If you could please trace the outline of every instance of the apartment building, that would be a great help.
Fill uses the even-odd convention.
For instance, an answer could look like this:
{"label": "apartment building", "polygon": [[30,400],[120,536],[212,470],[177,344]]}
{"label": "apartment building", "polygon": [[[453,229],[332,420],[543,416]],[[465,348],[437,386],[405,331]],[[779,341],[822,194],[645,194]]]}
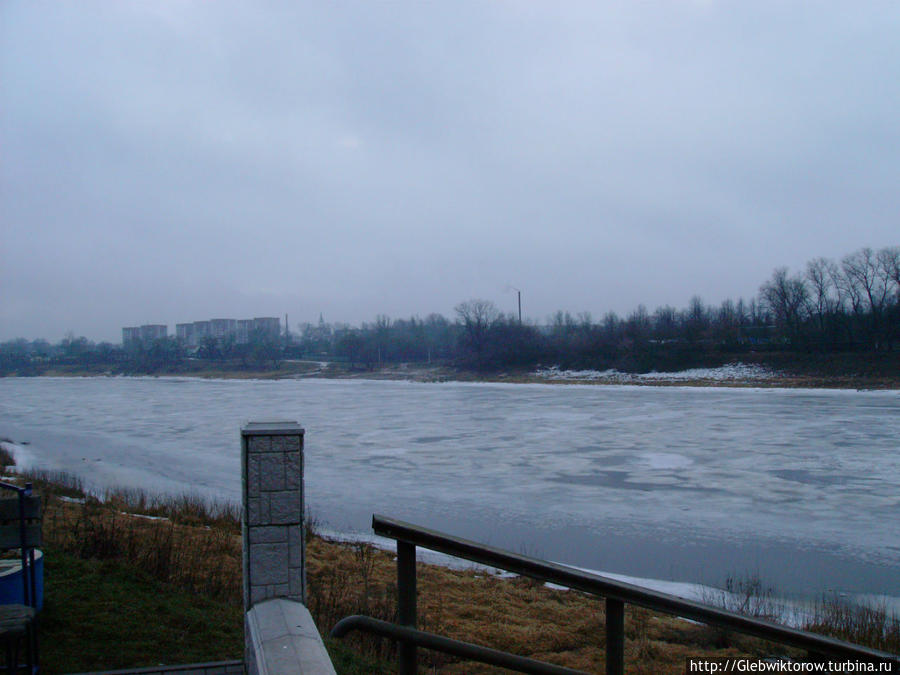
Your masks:
{"label": "apartment building", "polygon": [[236,332],[236,340],[237,344],[245,344],[249,343],[250,337],[254,329],[254,319],[242,319],[237,321]]}
{"label": "apartment building", "polygon": [[176,325],[176,337],[185,344],[195,344],[195,340],[194,323],[180,323]]}
{"label": "apartment building", "polygon": [[132,344],[140,341],[140,327],[122,327],[122,344],[127,347]]}
{"label": "apartment building", "polygon": [[235,319],[211,319],[209,322],[209,335],[219,340],[223,339],[228,335],[236,333],[237,327],[237,323]]}
{"label": "apartment building", "polygon": [[[175,335],[186,347],[196,347],[201,345],[204,339],[211,337],[220,342],[230,335],[234,336],[236,344],[248,344],[255,335],[265,338],[278,338],[281,334],[281,320],[276,317],[258,317],[251,319],[231,319],[223,318],[175,324]],[[123,345],[127,345],[137,340],[148,340],[166,336],[166,326],[147,326],[123,328]],[[154,337],[145,337],[152,334]],[[151,331],[144,329],[156,329]],[[161,327],[162,333],[158,331]]]}
{"label": "apartment building", "polygon": [[123,346],[127,346],[132,345],[138,342],[144,342],[149,343],[154,341],[154,340],[167,337],[167,325],[155,324],[147,324],[137,327],[123,327],[122,332],[122,340]]}
{"label": "apartment building", "polygon": [[280,319],[276,317],[262,317],[253,319],[253,329],[260,332],[263,335],[267,337],[278,337],[281,332],[281,328]]}

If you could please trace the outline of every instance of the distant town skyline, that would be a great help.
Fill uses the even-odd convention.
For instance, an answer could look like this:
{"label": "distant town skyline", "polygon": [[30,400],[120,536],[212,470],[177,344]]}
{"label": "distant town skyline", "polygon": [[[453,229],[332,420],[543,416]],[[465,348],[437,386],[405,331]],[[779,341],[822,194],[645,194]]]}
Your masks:
{"label": "distant town skyline", "polygon": [[555,311],[627,314],[639,305],[685,307],[695,294],[713,306],[728,298],[752,299],[777,266],[798,270],[818,256],[837,260],[859,249],[898,245],[900,146],[900,3],[655,0],[639,3],[351,3],[201,1],[5,0],[0,12],[0,339],[76,336],[118,342],[122,326],[190,321],[203,316],[291,316],[291,328],[319,319],[356,325],[384,314],[396,319],[436,312],[452,319],[454,305],[472,298],[491,300],[503,312],[516,312],[516,288],[522,290],[524,319],[542,322]]}

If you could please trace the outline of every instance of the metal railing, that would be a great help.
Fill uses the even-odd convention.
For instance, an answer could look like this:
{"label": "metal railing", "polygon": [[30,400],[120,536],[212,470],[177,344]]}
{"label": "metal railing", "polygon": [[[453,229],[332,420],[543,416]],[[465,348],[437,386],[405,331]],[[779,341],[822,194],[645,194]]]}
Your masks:
{"label": "metal railing", "polygon": [[[37,537],[31,530],[36,529],[27,524],[29,520],[37,518],[40,514],[40,501],[33,493],[33,486],[31,482],[25,482],[25,487],[0,481],[0,489],[15,492],[17,497],[17,542],[20,554],[21,574],[23,586],[23,604],[36,612],[38,606],[35,555],[35,537],[40,544],[40,525],[37,526]],[[39,669],[38,636],[32,619],[26,619],[25,636],[25,667],[30,674],[37,673]],[[18,648],[13,649],[7,643],[7,665],[18,667]],[[10,541],[3,541],[4,551],[13,548]]]}
{"label": "metal railing", "polygon": [[34,572],[35,564],[34,548],[28,545],[27,528],[26,498],[33,497],[33,486],[31,482],[25,482],[25,487],[0,481],[0,489],[11,491],[16,493],[18,501],[18,512],[20,555],[21,559],[21,573],[23,584],[23,604],[33,607],[37,606],[36,595],[36,581]]}
{"label": "metal railing", "polygon": [[624,606],[629,604],[731,630],[803,650],[816,660],[833,659],[878,662],[888,661],[900,667],[900,656],[887,653],[706,605],[561,565],[510,552],[375,514],[373,518],[373,529],[376,535],[396,540],[398,568],[398,625],[366,617],[352,616],[341,620],[330,633],[334,637],[341,637],[351,630],[366,631],[399,641],[399,671],[401,675],[414,675],[417,670],[417,645],[525,673],[571,675],[580,672],[416,630],[416,546],[543,581],[556,584],[604,598],[606,611],[606,675],[622,675],[624,671]]}

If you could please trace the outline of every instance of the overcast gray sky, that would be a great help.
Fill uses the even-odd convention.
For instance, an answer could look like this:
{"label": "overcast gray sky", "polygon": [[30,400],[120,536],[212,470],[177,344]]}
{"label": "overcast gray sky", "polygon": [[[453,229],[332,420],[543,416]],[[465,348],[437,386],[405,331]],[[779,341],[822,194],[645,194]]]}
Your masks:
{"label": "overcast gray sky", "polygon": [[900,244],[900,3],[674,0],[655,2],[231,2],[206,0],[74,1],[4,0],[0,5],[0,339],[45,337],[56,342],[69,330],[96,340],[121,340],[121,326],[206,319],[290,314],[291,322],[325,320],[358,323],[384,313],[396,318],[436,311],[452,317],[454,304],[473,297],[490,299],[506,312],[516,309],[512,285],[522,289],[525,316],[540,321],[555,310],[628,313],[639,303],[683,307],[694,293],[715,305],[727,297],[752,297],[777,265],[799,269],[811,258]]}

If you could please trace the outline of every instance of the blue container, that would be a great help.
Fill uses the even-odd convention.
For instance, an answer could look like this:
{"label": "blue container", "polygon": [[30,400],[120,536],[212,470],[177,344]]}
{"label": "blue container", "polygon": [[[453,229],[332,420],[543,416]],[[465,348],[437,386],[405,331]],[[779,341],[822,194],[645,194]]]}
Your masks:
{"label": "blue container", "polygon": [[[24,593],[22,575],[21,557],[16,559],[0,559],[0,604],[24,604]],[[35,589],[36,593],[36,607],[40,610],[43,606],[43,556],[41,550],[34,550]]]}

